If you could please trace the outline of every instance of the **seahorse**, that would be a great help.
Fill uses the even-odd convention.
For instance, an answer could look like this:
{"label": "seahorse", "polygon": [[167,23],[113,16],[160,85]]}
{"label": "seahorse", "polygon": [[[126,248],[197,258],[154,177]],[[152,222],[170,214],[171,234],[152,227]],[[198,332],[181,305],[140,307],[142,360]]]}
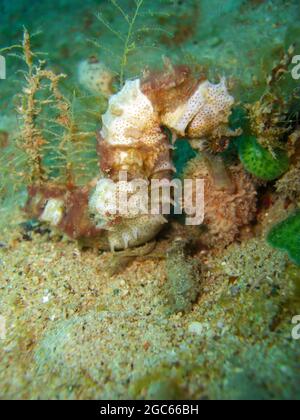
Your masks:
{"label": "seahorse", "polygon": [[[46,187],[41,191],[31,191],[30,209],[38,194],[44,205],[39,207],[38,219],[54,225],[73,238],[100,238],[101,246],[109,244],[111,250],[121,250],[142,245],[154,239],[168,221],[168,215],[161,212],[152,215],[150,211],[142,214],[130,211],[124,215],[113,204],[114,195],[125,189],[131,201],[139,203],[139,195],[133,188],[136,179],[148,182],[165,180],[170,181],[175,170],[172,161],[172,145],[177,137],[187,137],[191,139],[208,138],[222,127],[227,125],[234,99],[228,92],[224,78],[219,84],[212,84],[203,76],[196,79],[187,66],[174,67],[167,61],[165,70],[160,72],[144,72],[143,77],[133,80],[128,80],[119,92],[110,96],[107,110],[102,117],[102,127],[97,136],[97,148],[99,156],[100,178],[82,189],[73,188],[71,192],[65,190],[59,194],[50,193]],[[120,173],[126,173],[126,181],[120,181]],[[172,134],[173,143],[170,139],[167,128]],[[160,208],[164,208],[163,197],[160,203]],[[75,201],[84,196],[81,201]]]}

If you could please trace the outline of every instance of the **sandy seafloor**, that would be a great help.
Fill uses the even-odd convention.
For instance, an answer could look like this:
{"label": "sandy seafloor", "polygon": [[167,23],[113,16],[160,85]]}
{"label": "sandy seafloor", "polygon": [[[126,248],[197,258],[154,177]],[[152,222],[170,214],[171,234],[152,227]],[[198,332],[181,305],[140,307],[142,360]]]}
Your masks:
{"label": "sandy seafloor", "polygon": [[[157,253],[154,257],[134,259],[117,274],[111,274],[111,266],[115,263],[111,254],[80,248],[76,243],[52,236],[47,232],[24,231],[20,224],[26,220],[20,208],[24,200],[24,190],[18,190],[1,201],[0,260],[0,316],[5,319],[6,334],[0,341],[0,399],[90,399],[298,399],[300,394],[300,342],[291,338],[292,319],[299,311],[299,269],[288,261],[286,255],[270,248],[263,238],[254,238],[242,244],[234,244],[222,252],[203,252],[196,255],[202,267],[200,297],[188,313],[170,313],[166,304],[164,286],[166,279],[165,251],[170,245],[173,234],[158,237]],[[196,59],[207,66],[213,74],[224,74],[236,80],[236,97],[241,100],[258,97],[264,80],[264,72],[272,67],[272,60],[279,48],[288,46],[299,34],[299,20],[300,10],[298,1],[214,1],[152,2],[151,11],[172,13],[168,18],[160,17],[159,23],[172,33],[176,41],[166,41],[150,33],[149,40],[154,43],[145,61],[156,62],[165,53],[177,62]],[[23,24],[32,32],[42,31],[35,39],[36,47],[48,53],[48,61],[58,72],[62,71],[69,75],[65,88],[71,92],[77,84],[77,62],[99,52],[86,39],[97,38],[117,49],[114,39],[102,29],[93,14],[102,7],[118,23],[120,18],[106,1],[19,1],[9,2],[1,0],[1,46],[11,45],[21,38]],[[18,88],[17,63],[12,56],[8,62],[8,79],[0,82],[0,129],[13,133],[16,119],[13,109],[13,96]],[[175,33],[182,15],[188,23],[196,15],[193,24],[195,30],[182,39]],[[137,57],[132,59],[129,72],[131,77],[139,72],[141,52],[137,51]],[[267,215],[260,219],[267,224]]]}

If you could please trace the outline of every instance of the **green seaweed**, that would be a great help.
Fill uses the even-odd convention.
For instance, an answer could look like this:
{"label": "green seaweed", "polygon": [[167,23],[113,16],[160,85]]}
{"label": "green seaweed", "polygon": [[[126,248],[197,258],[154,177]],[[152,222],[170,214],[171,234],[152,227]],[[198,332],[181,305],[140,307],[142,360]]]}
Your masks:
{"label": "green seaweed", "polygon": [[290,258],[296,265],[300,266],[300,210],[297,211],[285,220],[272,228],[268,235],[267,239],[270,245],[274,247],[287,252]]}
{"label": "green seaweed", "polygon": [[276,179],[283,175],[289,169],[289,160],[287,154],[282,150],[278,149],[274,151],[274,156],[266,149],[262,147],[254,136],[242,136],[239,140],[239,156],[246,170],[260,179],[267,181],[271,181]]}

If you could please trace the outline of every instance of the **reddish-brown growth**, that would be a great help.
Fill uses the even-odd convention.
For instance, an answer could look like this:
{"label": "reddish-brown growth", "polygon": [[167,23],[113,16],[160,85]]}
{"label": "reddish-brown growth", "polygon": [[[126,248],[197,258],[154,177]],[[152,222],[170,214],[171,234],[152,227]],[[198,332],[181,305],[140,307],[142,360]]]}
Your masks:
{"label": "reddish-brown growth", "polygon": [[[185,177],[189,179],[203,179],[205,183],[205,191],[204,195],[205,209],[205,217],[204,224],[208,230],[201,235],[201,240],[205,245],[212,246],[224,247],[228,245],[238,238],[242,229],[246,227],[255,219],[257,208],[257,199],[256,186],[251,177],[244,170],[240,165],[228,167],[224,168],[225,174],[221,177],[219,162],[215,168],[214,158],[209,162],[201,157],[195,157],[189,164],[185,172]],[[224,176],[228,177],[224,183]]]}
{"label": "reddish-brown growth", "polygon": [[[184,65],[174,66],[167,60],[165,63],[165,69],[162,71],[149,71],[145,72],[141,85],[141,88],[143,92],[150,100],[159,113],[165,113],[176,109],[180,104],[185,102],[189,98],[190,98],[197,88],[199,81],[193,76],[189,67]],[[202,80],[205,80],[204,75]]]}
{"label": "reddish-brown growth", "polygon": [[[113,146],[107,143],[103,138],[99,132],[97,135],[97,150],[99,157],[100,170],[114,181],[118,181],[119,173],[121,171],[127,171],[129,181],[136,178],[151,178],[155,172],[162,171],[170,171],[170,154],[167,136],[162,135],[160,141],[151,146],[143,143],[142,139],[135,144],[134,147],[122,146]],[[167,169],[164,169],[164,164],[166,164],[169,163]]]}
{"label": "reddish-brown growth", "polygon": [[71,186],[66,186],[51,184],[47,184],[40,186],[32,186],[28,188],[29,198],[24,211],[32,217],[40,218],[48,201],[51,199],[59,199],[63,201],[64,205],[64,213],[62,219],[57,227],[58,229],[72,239],[93,238],[103,235],[103,231],[101,229],[97,229],[90,219],[88,207],[89,198],[91,187],[89,186],[82,188]]}

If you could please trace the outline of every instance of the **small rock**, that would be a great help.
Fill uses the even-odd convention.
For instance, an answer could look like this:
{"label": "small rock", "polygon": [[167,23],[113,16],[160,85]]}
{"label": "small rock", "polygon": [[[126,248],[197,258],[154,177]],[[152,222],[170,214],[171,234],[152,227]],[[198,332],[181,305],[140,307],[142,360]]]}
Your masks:
{"label": "small rock", "polygon": [[188,329],[189,333],[201,336],[203,332],[203,324],[199,322],[194,321],[189,324]]}
{"label": "small rock", "polygon": [[222,330],[223,330],[225,326],[224,322],[220,321],[217,323],[217,327]]}

